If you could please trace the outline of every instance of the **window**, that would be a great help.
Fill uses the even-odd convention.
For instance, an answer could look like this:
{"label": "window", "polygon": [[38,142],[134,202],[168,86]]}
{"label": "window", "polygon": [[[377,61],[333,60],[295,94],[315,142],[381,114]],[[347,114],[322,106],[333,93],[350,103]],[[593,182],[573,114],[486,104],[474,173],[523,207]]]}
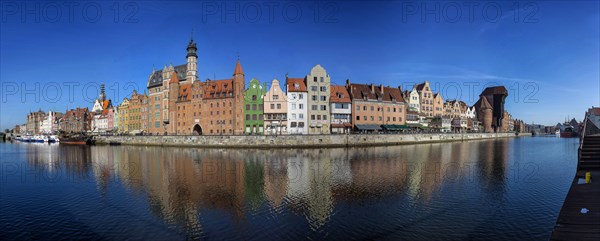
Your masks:
{"label": "window", "polygon": [[263,114],[259,114],[259,120],[263,120]]}
{"label": "window", "polygon": [[374,116],[370,116],[370,120],[373,121],[374,121]]}
{"label": "window", "polygon": [[257,115],[255,114],[252,115],[252,120],[257,120]]}
{"label": "window", "polygon": [[313,78],[314,82],[317,82],[317,77],[316,76]]}
{"label": "window", "polygon": [[248,104],[246,104],[246,110],[250,110],[250,105]]}
{"label": "window", "polygon": [[360,106],[357,105],[356,108],[357,112],[358,111],[360,110]]}
{"label": "window", "polygon": [[291,106],[292,110],[295,110],[296,108],[296,104],[292,104]]}
{"label": "window", "polygon": [[320,77],[320,82],[324,82],[324,77]]}
{"label": "window", "polygon": [[259,110],[263,110],[264,108],[263,104],[259,104]]}
{"label": "window", "polygon": [[303,128],[304,126],[304,122],[298,122],[298,127]]}
{"label": "window", "polygon": [[281,104],[277,104],[277,109],[281,109]]}
{"label": "window", "polygon": [[321,120],[321,115],[317,115],[317,120]]}
{"label": "window", "polygon": [[315,115],[311,115],[311,120],[315,120]]}
{"label": "window", "polygon": [[250,115],[248,113],[246,116],[246,120],[250,120]]}
{"label": "window", "polygon": [[253,101],[257,100],[257,96],[256,95],[252,95],[252,99]]}
{"label": "window", "polygon": [[367,120],[367,116],[363,116],[363,120],[366,121]]}
{"label": "window", "polygon": [[360,116],[356,116],[356,120],[359,121],[360,120]]}
{"label": "window", "polygon": [[279,96],[277,95],[273,95],[272,98],[274,100],[278,100],[279,98]]}
{"label": "window", "polygon": [[291,117],[292,120],[296,119],[296,114],[292,114]]}
{"label": "window", "polygon": [[371,111],[374,111],[374,106],[371,106]]}
{"label": "window", "polygon": [[301,121],[304,117],[302,113],[301,112],[298,116],[300,120],[301,118]]}
{"label": "window", "polygon": [[271,109],[275,109],[275,104],[271,104],[270,107]]}
{"label": "window", "polygon": [[317,110],[317,105],[312,105],[311,108],[311,110]]}
{"label": "window", "polygon": [[299,95],[299,99],[303,99],[303,94],[301,92]]}
{"label": "window", "polygon": [[252,106],[252,110],[256,110],[257,107],[256,104],[253,104]]}
{"label": "window", "polygon": [[367,106],[363,106],[363,111],[367,111]]}
{"label": "window", "polygon": [[311,97],[313,101],[317,101],[317,96],[316,95],[312,95],[312,97]]}
{"label": "window", "polygon": [[317,91],[317,88],[319,87],[315,86],[311,86],[310,90],[313,91]]}
{"label": "window", "polygon": [[321,86],[320,89],[321,92],[326,92],[327,91],[327,87],[325,86]]}
{"label": "window", "polygon": [[326,106],[327,108],[327,105],[321,105],[321,109],[319,110],[324,111],[328,110],[327,109]]}
{"label": "window", "polygon": [[326,96],[321,96],[321,101],[326,101]]}
{"label": "window", "polygon": [[327,115],[323,115],[323,120],[327,120]]}
{"label": "window", "polygon": [[295,122],[291,122],[291,126],[290,124],[291,127],[296,127],[297,125],[297,123]]}
{"label": "window", "polygon": [[381,116],[379,116],[378,120],[381,121],[383,120]]}
{"label": "window", "polygon": [[304,105],[303,104],[299,104],[299,109],[302,110]]}

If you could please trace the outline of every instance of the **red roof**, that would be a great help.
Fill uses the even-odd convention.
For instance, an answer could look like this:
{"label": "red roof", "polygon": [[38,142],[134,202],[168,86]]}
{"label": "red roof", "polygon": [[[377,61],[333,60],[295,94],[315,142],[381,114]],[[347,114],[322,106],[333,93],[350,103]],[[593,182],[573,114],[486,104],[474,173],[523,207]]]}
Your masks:
{"label": "red roof", "polygon": [[191,84],[184,84],[179,86],[179,100],[188,100],[189,98],[189,94],[191,90]]}
{"label": "red roof", "polygon": [[376,86],[372,84],[371,85],[363,84],[350,84],[350,93],[353,99],[358,99],[377,100],[381,99],[381,101],[390,101],[394,100],[398,102],[404,102],[404,98],[402,97],[401,90],[397,88],[389,87]]}
{"label": "red roof", "polygon": [[243,70],[241,66],[240,60],[238,59],[236,63],[235,69],[234,71],[234,75],[241,74],[243,75],[244,74]]}
{"label": "red roof", "polygon": [[306,92],[307,90],[306,85],[304,82],[304,78],[286,78],[287,91],[290,92]]}
{"label": "red roof", "polygon": [[591,108],[587,111],[591,114],[598,116],[600,116],[600,107],[593,107]]}
{"label": "red roof", "polygon": [[331,85],[330,98],[330,102],[335,103],[351,103],[350,95],[349,94],[347,90],[344,86]]}
{"label": "red roof", "polygon": [[233,80],[231,79],[225,79],[221,80],[207,80],[204,85],[204,98],[213,98],[229,96],[229,93],[233,92]]}

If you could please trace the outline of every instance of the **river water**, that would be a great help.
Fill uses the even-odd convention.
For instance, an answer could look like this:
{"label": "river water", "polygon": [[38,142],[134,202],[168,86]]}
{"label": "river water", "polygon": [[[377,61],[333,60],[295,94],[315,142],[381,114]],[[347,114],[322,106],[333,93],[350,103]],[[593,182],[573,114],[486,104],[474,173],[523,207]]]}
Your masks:
{"label": "river water", "polygon": [[399,240],[539,240],[548,239],[575,172],[578,140],[549,137],[525,137],[460,142],[360,148],[318,149],[213,149],[127,146],[74,146],[25,143],[0,143],[0,240],[27,239],[98,239],[171,240],[194,239],[223,240],[354,240],[358,239]]}

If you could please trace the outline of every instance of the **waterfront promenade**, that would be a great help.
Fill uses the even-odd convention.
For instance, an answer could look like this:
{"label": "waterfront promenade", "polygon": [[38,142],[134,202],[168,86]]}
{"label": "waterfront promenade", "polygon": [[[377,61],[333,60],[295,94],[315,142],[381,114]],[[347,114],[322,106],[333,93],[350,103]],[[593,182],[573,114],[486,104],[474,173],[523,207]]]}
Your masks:
{"label": "waterfront promenade", "polygon": [[600,240],[600,198],[600,158],[600,129],[593,122],[588,119],[588,112],[586,116],[578,150],[578,160],[577,171],[557,219],[552,235],[551,240]]}
{"label": "waterfront promenade", "polygon": [[532,135],[529,133],[522,133],[518,135],[514,133],[450,133],[442,134],[438,133],[434,134],[429,133],[427,134],[362,134],[340,135],[292,135],[270,136],[257,135],[239,136],[96,136],[96,144],[119,144],[136,145],[159,146],[179,146],[202,147],[225,148],[312,148],[335,147],[374,146],[396,145],[426,143],[446,142],[498,138],[506,138]]}

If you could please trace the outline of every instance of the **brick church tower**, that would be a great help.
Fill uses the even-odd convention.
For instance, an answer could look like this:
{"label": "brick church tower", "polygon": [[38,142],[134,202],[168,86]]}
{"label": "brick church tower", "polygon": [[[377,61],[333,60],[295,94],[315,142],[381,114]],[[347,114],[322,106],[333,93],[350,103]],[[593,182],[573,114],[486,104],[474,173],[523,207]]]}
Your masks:
{"label": "brick church tower", "polygon": [[245,81],[244,79],[245,75],[242,69],[241,64],[238,58],[233,75],[233,88],[234,102],[233,109],[234,115],[233,117],[234,127],[233,127],[235,135],[243,135],[244,129],[244,101]]}

